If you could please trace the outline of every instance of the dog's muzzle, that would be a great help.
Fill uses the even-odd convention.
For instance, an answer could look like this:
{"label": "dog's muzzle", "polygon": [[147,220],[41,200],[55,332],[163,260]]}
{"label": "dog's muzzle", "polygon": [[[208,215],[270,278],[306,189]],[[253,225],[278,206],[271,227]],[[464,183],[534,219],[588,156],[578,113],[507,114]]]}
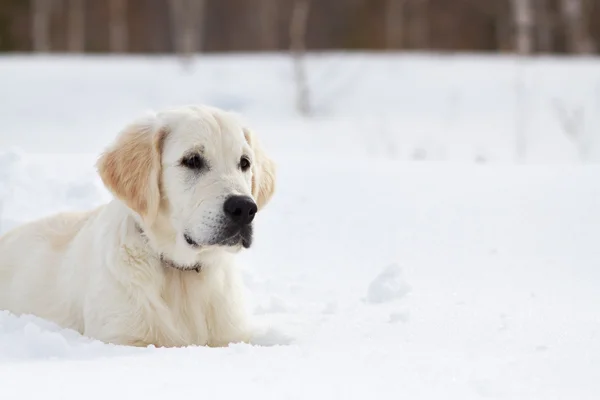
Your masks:
{"label": "dog's muzzle", "polygon": [[187,244],[193,248],[198,248],[205,244],[209,245],[226,246],[233,247],[241,245],[245,248],[249,248],[252,243],[253,230],[252,223],[257,212],[257,206],[253,199],[248,196],[229,196],[223,204],[223,212],[224,216],[221,221],[221,226],[208,243],[198,243],[190,233],[184,233],[184,238]]}

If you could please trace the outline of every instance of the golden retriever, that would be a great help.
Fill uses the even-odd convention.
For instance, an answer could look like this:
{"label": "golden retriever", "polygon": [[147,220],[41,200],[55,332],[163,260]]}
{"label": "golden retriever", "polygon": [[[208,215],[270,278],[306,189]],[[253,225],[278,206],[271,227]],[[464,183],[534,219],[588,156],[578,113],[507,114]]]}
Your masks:
{"label": "golden retriever", "polygon": [[63,327],[73,329],[90,338],[120,345],[169,347],[193,345],[226,346],[230,343],[251,341],[253,330],[244,303],[242,280],[233,261],[237,252],[252,245],[252,223],[256,213],[268,203],[274,192],[275,164],[262,150],[255,135],[232,114],[214,107],[200,105],[177,107],[140,117],[120,132],[115,141],[98,159],[97,168],[103,183],[113,195],[113,200],[96,209],[80,213],[63,213],[25,224],[10,231],[0,238],[0,308],[16,314],[31,314],[54,322]]}

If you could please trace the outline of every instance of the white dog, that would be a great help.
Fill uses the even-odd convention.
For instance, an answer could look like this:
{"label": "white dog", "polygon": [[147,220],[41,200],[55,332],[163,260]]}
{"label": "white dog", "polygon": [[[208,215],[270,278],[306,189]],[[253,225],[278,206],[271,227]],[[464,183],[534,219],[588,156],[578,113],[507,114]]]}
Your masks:
{"label": "white dog", "polygon": [[167,110],[137,120],[123,130],[97,163],[98,173],[115,198],[109,203],[86,213],[64,213],[28,223],[9,232],[0,239],[0,308],[17,314],[32,314],[107,343],[141,346],[153,345],[167,347],[193,345],[224,346],[236,342],[248,342],[253,334],[244,308],[241,279],[235,269],[234,255],[242,249],[250,247],[252,240],[252,222],[255,215],[272,197],[275,181],[275,165],[258,144],[255,136],[229,113],[209,106],[191,106]]}

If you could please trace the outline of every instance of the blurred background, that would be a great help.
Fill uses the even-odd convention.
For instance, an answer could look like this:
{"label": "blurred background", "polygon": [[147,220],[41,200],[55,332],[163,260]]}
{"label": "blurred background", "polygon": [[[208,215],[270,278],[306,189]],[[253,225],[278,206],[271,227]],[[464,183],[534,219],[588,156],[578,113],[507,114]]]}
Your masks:
{"label": "blurred background", "polygon": [[[600,0],[0,0],[0,83],[5,100],[0,116],[9,129],[0,134],[0,144],[48,151],[57,141],[47,141],[50,132],[70,138],[61,149],[94,152],[126,121],[143,110],[190,102],[205,102],[244,113],[281,151],[332,151],[396,159],[491,162],[594,162],[600,159],[597,143],[600,121],[600,67],[596,58],[600,47]],[[281,132],[303,132],[302,143],[291,143]],[[85,109],[72,113],[73,100]],[[47,102],[58,97],[70,102]],[[90,132],[83,141],[80,131]]]}
{"label": "blurred background", "polygon": [[600,41],[600,0],[103,0],[0,0],[0,47],[1,51],[40,52],[113,53],[236,52],[279,51],[288,49],[292,43],[294,14],[307,7],[305,45],[308,50],[420,50],[454,52],[501,52],[579,54],[597,53]]}

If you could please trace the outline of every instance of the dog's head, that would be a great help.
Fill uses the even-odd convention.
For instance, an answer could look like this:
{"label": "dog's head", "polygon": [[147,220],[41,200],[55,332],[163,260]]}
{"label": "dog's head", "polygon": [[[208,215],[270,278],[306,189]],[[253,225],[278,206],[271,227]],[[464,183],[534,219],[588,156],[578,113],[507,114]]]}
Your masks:
{"label": "dog's head", "polygon": [[188,106],[164,111],[133,122],[120,133],[115,141],[100,158],[97,165],[100,177],[107,188],[133,211],[156,250],[180,265],[192,265],[203,251],[216,250],[237,251],[243,247],[248,248],[252,242],[252,223],[256,213],[267,204],[273,194],[275,181],[275,167],[273,162],[263,151],[254,134],[231,114],[213,107],[201,106]]}

